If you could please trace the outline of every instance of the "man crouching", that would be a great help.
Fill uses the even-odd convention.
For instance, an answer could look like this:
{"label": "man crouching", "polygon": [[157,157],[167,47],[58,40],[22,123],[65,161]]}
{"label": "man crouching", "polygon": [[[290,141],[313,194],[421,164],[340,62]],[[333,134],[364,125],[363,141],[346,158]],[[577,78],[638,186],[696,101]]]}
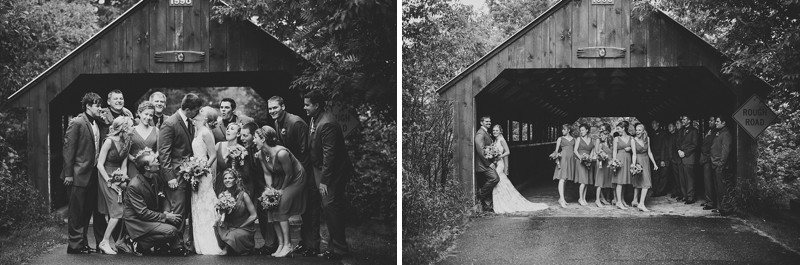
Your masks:
{"label": "man crouching", "polygon": [[123,217],[124,217],[127,230],[132,240],[139,244],[134,250],[136,255],[147,254],[152,254],[150,250],[153,246],[165,244],[176,240],[178,235],[176,225],[182,221],[182,217],[178,214],[158,212],[159,206],[159,191],[155,185],[155,177],[159,171],[159,164],[154,153],[147,151],[142,151],[135,159],[135,164],[139,172],[143,172],[133,177],[128,186],[125,201]]}

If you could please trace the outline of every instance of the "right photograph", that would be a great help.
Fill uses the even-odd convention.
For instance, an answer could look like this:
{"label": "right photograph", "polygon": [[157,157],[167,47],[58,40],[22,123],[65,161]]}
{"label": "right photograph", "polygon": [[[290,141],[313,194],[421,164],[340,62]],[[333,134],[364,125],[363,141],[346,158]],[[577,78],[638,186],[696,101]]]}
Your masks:
{"label": "right photograph", "polygon": [[800,95],[800,1],[624,0],[403,0],[402,13],[402,132],[402,264],[545,264],[738,263],[800,264]]}

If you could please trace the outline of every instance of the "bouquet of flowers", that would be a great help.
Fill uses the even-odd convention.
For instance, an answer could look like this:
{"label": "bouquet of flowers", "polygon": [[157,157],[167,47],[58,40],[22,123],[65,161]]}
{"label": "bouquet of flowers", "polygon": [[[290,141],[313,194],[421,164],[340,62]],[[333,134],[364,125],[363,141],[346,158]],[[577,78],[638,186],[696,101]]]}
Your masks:
{"label": "bouquet of flowers", "polygon": [[641,164],[636,163],[638,164],[633,165],[630,170],[632,175],[637,176],[635,175],[640,175],[642,173],[643,169],[641,165]]}
{"label": "bouquet of flowers", "polygon": [[179,175],[191,184],[193,191],[197,191],[200,178],[210,174],[210,169],[206,167],[207,161],[204,159],[195,157],[191,157],[185,160],[184,160],[180,167]]}
{"label": "bouquet of flowers", "polygon": [[[110,181],[108,182],[108,186],[112,188],[118,195],[118,203],[122,203],[122,187],[120,187],[124,184],[127,184],[130,179],[129,178],[122,170],[121,168],[118,168],[111,173]],[[117,184],[118,185],[113,185],[113,184]]]}
{"label": "bouquet of flowers", "polygon": [[552,160],[559,160],[561,156],[562,155],[558,152],[554,152],[550,154],[549,157]]}
{"label": "bouquet of flowers", "polygon": [[600,163],[598,163],[598,165],[601,169],[602,168],[602,162],[608,161],[609,159],[609,158],[608,154],[604,151],[600,150],[597,155],[597,159]]}
{"label": "bouquet of flowers", "polygon": [[609,167],[613,170],[611,171],[615,173],[621,168],[621,162],[619,160],[615,159],[614,159],[609,163]]}
{"label": "bouquet of flowers", "polygon": [[492,145],[488,145],[483,148],[485,157],[489,160],[493,160],[499,156],[501,154],[500,153],[496,146]]}
{"label": "bouquet of flowers", "polygon": [[280,202],[282,192],[271,187],[267,187],[258,199],[261,205],[263,210],[271,210],[277,208]]}
{"label": "bouquet of flowers", "polygon": [[582,164],[586,167],[590,167],[592,162],[591,158],[589,154],[581,154],[580,153],[579,158]]}
{"label": "bouquet of flowers", "polygon": [[245,158],[248,154],[247,150],[242,146],[240,145],[235,145],[237,146],[229,147],[229,151],[228,154],[225,159],[229,166],[235,165],[237,164],[241,166],[245,166],[244,165]]}
{"label": "bouquet of flowers", "polygon": [[219,220],[224,221],[225,215],[227,213],[231,213],[231,212],[234,208],[236,204],[236,201],[228,191],[224,191],[218,195],[218,201],[215,206],[215,207],[218,211],[222,213],[221,219]]}

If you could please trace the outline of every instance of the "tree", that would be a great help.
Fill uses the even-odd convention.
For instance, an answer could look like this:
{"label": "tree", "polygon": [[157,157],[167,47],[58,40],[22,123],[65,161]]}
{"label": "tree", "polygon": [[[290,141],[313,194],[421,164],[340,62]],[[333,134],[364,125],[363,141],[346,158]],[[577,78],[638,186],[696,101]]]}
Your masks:
{"label": "tree", "polygon": [[497,27],[502,31],[504,36],[509,36],[516,32],[525,25],[531,22],[548,8],[555,1],[549,0],[486,0],[489,11]]}

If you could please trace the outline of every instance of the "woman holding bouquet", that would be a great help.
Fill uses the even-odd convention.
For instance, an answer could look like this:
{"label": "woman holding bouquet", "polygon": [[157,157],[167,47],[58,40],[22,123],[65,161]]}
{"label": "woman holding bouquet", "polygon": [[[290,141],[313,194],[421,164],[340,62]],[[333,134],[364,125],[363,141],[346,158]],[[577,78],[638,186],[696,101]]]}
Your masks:
{"label": "woman holding bouquet", "polygon": [[[223,173],[230,168],[236,169],[237,172],[243,172],[244,158],[247,154],[245,148],[238,143],[239,133],[242,125],[238,123],[229,123],[225,132],[226,141],[216,143],[217,157],[217,169],[218,175],[215,182],[214,189],[218,194],[227,188],[224,184]],[[249,180],[248,176],[243,176],[242,183],[243,187],[249,195],[253,191],[248,189],[252,187],[249,182],[244,180]],[[241,177],[237,173],[237,177]]]}
{"label": "woman holding bouquet", "polygon": [[622,191],[623,185],[631,184],[631,174],[630,169],[632,161],[631,158],[631,140],[632,138],[628,132],[629,122],[625,121],[621,121],[616,128],[620,135],[619,137],[614,138],[613,148],[613,160],[617,160],[621,163],[615,174],[615,177],[613,182],[616,186],[616,192],[615,196],[616,200],[616,206],[621,209],[627,209],[622,196]]}
{"label": "woman holding bouquet", "polygon": [[98,196],[98,211],[103,214],[108,218],[108,225],[104,234],[103,239],[98,246],[100,251],[106,254],[117,255],[115,245],[110,244],[111,240],[111,235],[123,213],[122,192],[124,189],[124,184],[114,180],[115,176],[118,179],[127,174],[127,155],[131,145],[129,131],[133,123],[130,117],[124,116],[120,116],[113,120],[108,134],[101,147],[97,165],[100,175],[98,189],[103,196]]}
{"label": "woman holding bouquet", "polygon": [[580,183],[579,190],[579,199],[578,201],[580,205],[587,206],[588,204],[585,199],[587,189],[586,185],[591,185],[593,181],[591,175],[592,165],[591,154],[594,149],[591,139],[588,134],[589,130],[589,126],[586,124],[580,124],[579,129],[579,137],[573,151],[576,155],[579,162],[575,169],[575,182]]}
{"label": "woman holding bouquet", "polygon": [[220,245],[223,246],[223,250],[222,255],[231,254],[247,255],[253,251],[255,245],[254,236],[256,230],[254,224],[254,222],[257,216],[254,204],[250,199],[250,196],[243,188],[239,174],[234,168],[225,169],[222,175],[224,185],[224,189],[220,194],[224,194],[233,198],[236,204],[233,207],[220,213],[220,220],[214,228]]}
{"label": "woman holding bouquet", "polygon": [[613,174],[609,166],[612,152],[611,150],[612,146],[612,142],[609,134],[611,130],[611,126],[606,123],[601,125],[600,137],[595,142],[595,151],[593,155],[597,162],[598,160],[595,174],[596,196],[596,200],[595,202],[598,207],[602,207],[602,205],[608,205],[609,203],[604,197],[602,193],[602,188],[613,188],[612,182]]}
{"label": "woman holding bouquet", "polygon": [[259,159],[264,172],[265,184],[279,190],[281,195],[278,207],[267,212],[267,221],[273,224],[279,244],[277,251],[272,255],[275,257],[284,257],[292,251],[288,219],[294,215],[301,215],[305,210],[305,173],[303,166],[291,152],[285,147],[278,145],[278,137],[276,131],[269,125],[256,130],[253,140],[259,150]]}
{"label": "woman holding bouquet", "polygon": [[553,177],[554,180],[558,179],[559,181],[558,189],[559,195],[559,203],[561,207],[566,208],[567,204],[564,197],[564,189],[565,181],[575,181],[575,174],[577,159],[575,159],[574,152],[575,139],[572,135],[572,127],[568,124],[562,124],[562,137],[559,137],[556,142],[556,147],[554,153],[560,152],[560,159],[556,160],[557,165]]}
{"label": "woman holding bouquet", "polygon": [[501,154],[496,160],[496,166],[495,170],[499,177],[499,181],[492,191],[493,208],[495,213],[506,213],[522,211],[536,211],[549,208],[545,203],[534,203],[529,201],[519,193],[507,177],[507,163],[510,152],[507,144],[503,136],[500,125],[495,125],[492,130],[493,135],[495,139],[493,144]]}
{"label": "woman holding bouquet", "polygon": [[[651,151],[650,146],[649,138],[643,124],[637,123],[635,126],[636,137],[632,140],[631,145],[633,149],[632,156],[633,161],[641,166],[642,172],[638,175],[633,177],[632,182],[635,189],[632,205],[642,211],[649,212],[649,211],[645,206],[645,200],[648,189],[652,186],[651,179],[650,162],[653,162],[653,170],[658,170],[658,166],[656,164]],[[640,194],[642,196],[637,203],[637,200]]]}

